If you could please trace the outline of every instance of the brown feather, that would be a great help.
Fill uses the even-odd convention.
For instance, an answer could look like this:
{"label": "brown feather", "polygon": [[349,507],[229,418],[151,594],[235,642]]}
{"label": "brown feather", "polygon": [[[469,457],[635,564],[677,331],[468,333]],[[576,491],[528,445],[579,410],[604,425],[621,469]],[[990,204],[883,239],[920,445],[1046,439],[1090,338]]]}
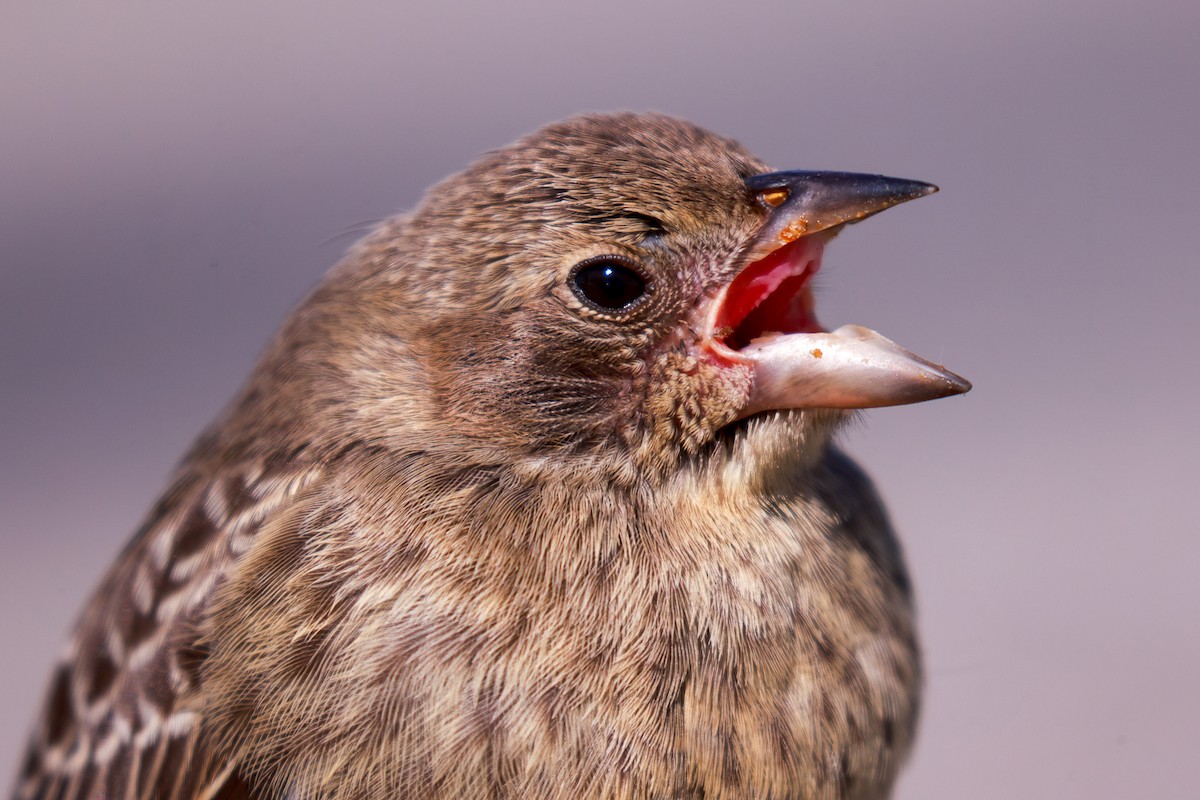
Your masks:
{"label": "brown feather", "polygon": [[[90,604],[54,681],[16,797],[133,798],[877,798],[886,796],[912,738],[920,679],[908,585],[896,542],[868,479],[828,443],[843,415],[822,410],[768,414],[733,423],[749,377],[699,362],[688,351],[696,305],[733,275],[765,212],[746,197],[741,180],[766,168],[732,141],[666,116],[628,114],[576,118],[531,135],[433,188],[414,214],[387,222],[352,253],[292,316],[231,408],[194,447],[174,483]],[[573,297],[566,280],[573,264],[606,253],[638,260],[654,282],[652,298],[627,314],[601,314]]]}
{"label": "brown feather", "polygon": [[229,777],[205,741],[200,674],[207,652],[197,630],[213,590],[265,519],[273,517],[311,476],[314,465],[294,469],[265,481],[255,467],[213,473],[207,483],[195,471],[185,468],[100,587],[81,620],[52,683],[50,699],[19,780],[17,798],[190,798],[202,795],[209,783],[229,784]]}

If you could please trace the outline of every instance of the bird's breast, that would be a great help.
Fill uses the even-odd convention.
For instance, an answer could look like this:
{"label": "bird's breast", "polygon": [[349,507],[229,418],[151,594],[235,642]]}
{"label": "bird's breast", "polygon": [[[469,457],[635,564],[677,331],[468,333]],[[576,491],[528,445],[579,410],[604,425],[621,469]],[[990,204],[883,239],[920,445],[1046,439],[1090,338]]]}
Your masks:
{"label": "bird's breast", "polygon": [[[411,797],[475,796],[536,797],[864,796],[889,783],[910,737],[916,702],[917,664],[906,597],[888,576],[888,568],[854,537],[838,535],[838,516],[807,501],[726,502],[699,508],[695,496],[687,502],[635,509],[598,506],[566,516],[524,500],[529,524],[489,529],[489,510],[479,506],[460,530],[391,530],[387,547],[291,542],[284,565],[249,562],[252,572],[285,569],[278,592],[239,596],[238,625],[254,630],[250,656],[223,664],[219,688],[255,719],[241,730],[297,732],[288,751],[274,754],[297,765],[297,787],[339,771],[389,776],[389,791]],[[377,524],[358,519],[362,537],[373,540]]]}

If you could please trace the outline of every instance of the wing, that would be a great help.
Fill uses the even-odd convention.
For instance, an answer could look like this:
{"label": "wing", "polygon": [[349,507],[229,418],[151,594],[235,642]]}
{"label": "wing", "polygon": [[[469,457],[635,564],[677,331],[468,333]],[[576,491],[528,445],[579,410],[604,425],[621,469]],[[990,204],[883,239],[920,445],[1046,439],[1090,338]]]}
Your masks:
{"label": "wing", "polygon": [[226,758],[208,737],[202,706],[202,669],[207,653],[198,633],[212,595],[240,555],[246,552],[260,527],[289,504],[318,474],[313,464],[272,465],[255,462],[212,472],[185,469],[102,583],[80,621],[61,663],[57,667],[13,797],[23,800],[55,800],[217,798],[228,800],[255,796],[239,774],[236,762]]}
{"label": "wing", "polygon": [[900,546],[882,501],[869,477],[850,457],[835,447],[830,447],[823,462],[824,470],[818,473],[817,493],[840,522],[834,532],[853,543],[854,547],[867,555],[879,571],[888,578],[901,595],[906,608],[911,601],[911,585]]}

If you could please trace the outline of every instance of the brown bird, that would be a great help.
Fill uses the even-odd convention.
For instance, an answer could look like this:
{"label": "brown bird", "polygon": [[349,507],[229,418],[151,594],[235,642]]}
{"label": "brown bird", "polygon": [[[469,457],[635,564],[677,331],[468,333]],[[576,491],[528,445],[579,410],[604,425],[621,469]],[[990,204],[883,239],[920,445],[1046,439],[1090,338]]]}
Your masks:
{"label": "brown bird", "polygon": [[55,675],[16,792],[16,798],[339,798],[885,798],[914,735],[920,671],[907,576],[887,517],[867,477],[829,442],[850,409],[913,402],[967,391],[967,382],[856,325],[825,333],[816,320],[810,284],[827,242],[843,225],[935,189],[924,183],[841,172],[772,172],[735,142],[666,116],[624,114],[571,118],[495,152],[431,190],[414,213],[389,221],[356,247],[289,319],[237,399],[184,459],[168,490],[94,596]]}

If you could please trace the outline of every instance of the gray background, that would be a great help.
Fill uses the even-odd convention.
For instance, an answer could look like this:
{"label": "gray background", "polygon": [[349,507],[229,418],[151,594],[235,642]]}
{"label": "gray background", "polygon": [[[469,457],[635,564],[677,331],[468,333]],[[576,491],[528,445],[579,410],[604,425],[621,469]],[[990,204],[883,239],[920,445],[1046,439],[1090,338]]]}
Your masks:
{"label": "gray background", "polygon": [[916,577],[928,660],[928,701],[919,748],[900,785],[900,798],[1192,798],[1200,708],[1197,574],[1200,546],[1190,508],[1197,472],[1197,216],[1200,179],[1200,11],[1194,2],[1002,1],[655,3],[306,3],[302,2],[64,3],[6,0],[0,13],[0,634],[0,787],[8,786],[49,665],[82,601],[154,498],[175,458],[232,393],[283,316],[368,222],[413,205],[426,185],[520,134],[580,110],[660,109],[741,139],[774,166],[881,172],[939,182],[943,192],[846,232],[826,259],[819,304],[825,324],[864,323],[975,380],[969,397],[870,413],[845,439],[877,479],[903,534]]}

